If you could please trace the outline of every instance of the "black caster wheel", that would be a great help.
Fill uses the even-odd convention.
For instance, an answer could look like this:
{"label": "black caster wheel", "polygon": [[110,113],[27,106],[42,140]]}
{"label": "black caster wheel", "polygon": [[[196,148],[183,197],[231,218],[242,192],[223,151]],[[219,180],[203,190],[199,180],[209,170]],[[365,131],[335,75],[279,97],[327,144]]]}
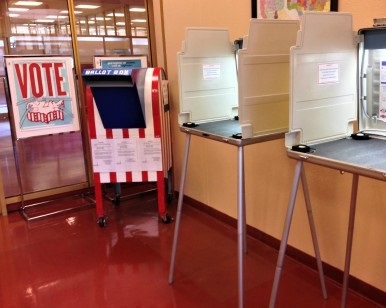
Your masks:
{"label": "black caster wheel", "polygon": [[97,221],[98,225],[101,227],[105,227],[107,225],[107,221],[106,217],[99,217]]}
{"label": "black caster wheel", "polygon": [[117,205],[118,206],[119,205],[121,200],[121,197],[118,193],[117,196],[116,194],[113,200],[113,204]]}
{"label": "black caster wheel", "polygon": [[174,219],[168,214],[164,215],[166,216],[162,216],[160,217],[163,224],[171,224],[169,223],[173,222]]}

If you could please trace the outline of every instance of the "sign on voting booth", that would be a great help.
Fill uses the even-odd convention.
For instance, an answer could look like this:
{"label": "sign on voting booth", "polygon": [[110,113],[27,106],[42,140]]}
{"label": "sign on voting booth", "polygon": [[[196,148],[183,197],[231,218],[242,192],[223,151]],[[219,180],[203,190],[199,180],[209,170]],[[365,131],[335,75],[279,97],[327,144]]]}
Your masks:
{"label": "sign on voting booth", "polygon": [[167,84],[164,79],[164,74],[161,68],[152,68],[134,69],[125,67],[113,69],[108,68],[86,69],[81,73],[87,86],[86,93],[90,138],[98,219],[99,226],[106,226],[106,217],[104,213],[100,183],[142,182],[157,182],[158,206],[159,215],[164,223],[169,223],[172,219],[167,213],[165,203],[165,188],[164,177],[169,175],[171,164],[171,152],[169,120],[167,94]]}

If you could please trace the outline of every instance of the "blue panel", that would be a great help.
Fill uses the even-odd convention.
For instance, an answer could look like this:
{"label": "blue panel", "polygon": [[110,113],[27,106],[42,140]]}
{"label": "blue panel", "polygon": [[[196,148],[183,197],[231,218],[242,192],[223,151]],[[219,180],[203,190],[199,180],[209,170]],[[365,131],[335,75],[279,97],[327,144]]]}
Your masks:
{"label": "blue panel", "polygon": [[145,112],[142,108],[136,85],[128,87],[90,87],[103,124],[105,129],[134,128],[146,128],[146,124],[144,116]]}

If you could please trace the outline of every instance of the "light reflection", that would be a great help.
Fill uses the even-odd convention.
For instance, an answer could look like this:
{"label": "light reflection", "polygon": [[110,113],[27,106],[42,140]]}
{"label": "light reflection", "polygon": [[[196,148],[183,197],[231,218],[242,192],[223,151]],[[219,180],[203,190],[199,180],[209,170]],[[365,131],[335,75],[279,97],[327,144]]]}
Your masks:
{"label": "light reflection", "polygon": [[69,223],[67,224],[71,226],[75,224],[76,222],[76,217],[70,217],[66,219],[66,222]]}
{"label": "light reflection", "polygon": [[37,304],[37,298],[35,293],[34,292],[32,287],[30,286],[26,288],[25,293],[25,297],[28,299],[30,299],[34,306]]}

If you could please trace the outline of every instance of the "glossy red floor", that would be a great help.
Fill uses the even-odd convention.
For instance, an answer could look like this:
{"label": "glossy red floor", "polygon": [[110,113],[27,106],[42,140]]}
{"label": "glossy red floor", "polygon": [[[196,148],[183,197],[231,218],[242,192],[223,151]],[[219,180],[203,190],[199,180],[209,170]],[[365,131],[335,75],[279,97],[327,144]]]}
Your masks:
{"label": "glossy red floor", "polygon": [[[94,208],[26,222],[17,211],[0,219],[0,308],[36,307],[158,307],[237,307],[237,249],[235,229],[187,205],[183,209],[179,246],[178,246],[174,284],[168,285],[168,276],[174,224],[167,225],[159,222],[157,215],[157,205],[155,192],[140,197],[122,201],[118,207],[106,200],[106,210],[108,214],[108,222],[105,228],[98,227]],[[329,299],[323,301],[316,272],[288,258],[285,263],[277,307],[340,307],[341,287],[327,279]],[[267,307],[269,299],[278,252],[256,240],[248,238],[249,253],[245,257],[245,307]],[[348,298],[348,307],[378,307],[350,291]],[[174,217],[175,202],[169,206],[169,213]]]}

